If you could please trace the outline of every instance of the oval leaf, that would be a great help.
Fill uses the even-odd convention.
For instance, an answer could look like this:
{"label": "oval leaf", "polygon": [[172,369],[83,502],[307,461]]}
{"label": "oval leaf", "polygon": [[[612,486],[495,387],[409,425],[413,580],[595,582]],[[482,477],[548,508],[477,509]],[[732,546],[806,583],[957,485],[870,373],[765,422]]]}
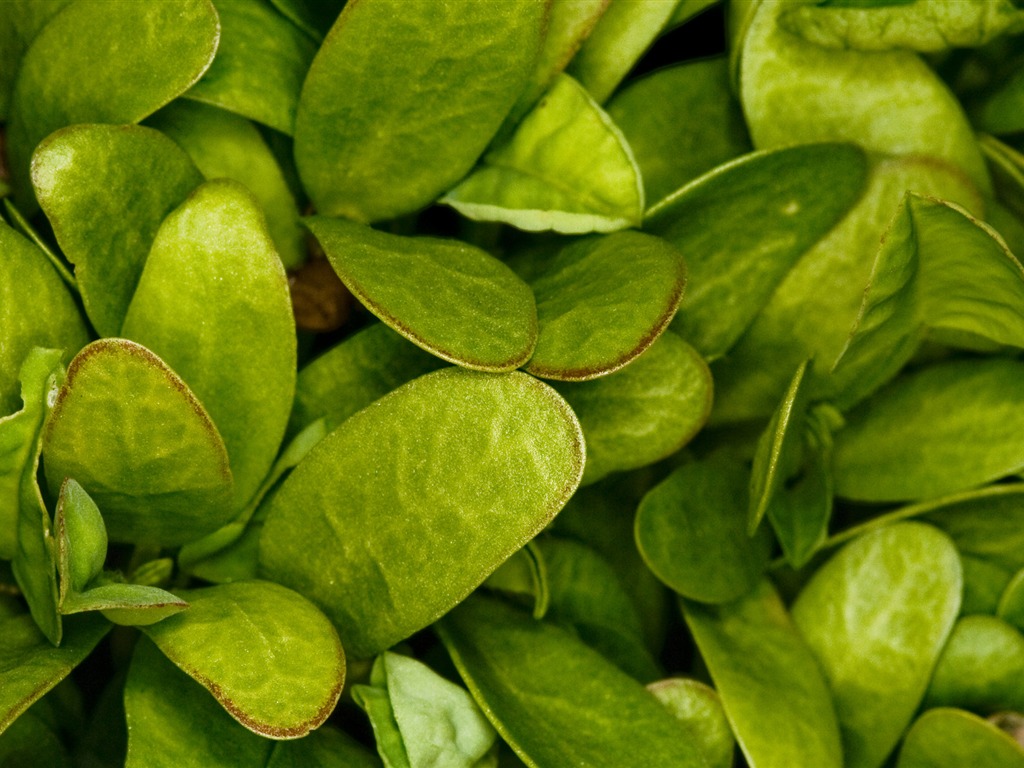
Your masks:
{"label": "oval leaf", "polygon": [[968,765],[974,768],[1024,768],[1024,749],[1010,736],[991,723],[967,712],[955,709],[939,708],[927,712],[916,721],[905,737],[895,768],[961,768]]}
{"label": "oval leaf", "polygon": [[101,573],[106,559],[108,544],[106,529],[99,509],[83,488],[72,478],[66,478],[61,488],[55,516],[55,532],[60,580],[60,604],[62,611],[68,596],[85,590],[91,582]]}
{"label": "oval leaf", "polygon": [[298,738],[320,726],[333,711],[341,692],[345,676],[345,657],[337,633],[325,616],[303,597],[279,585],[262,581],[242,581],[179,593],[189,604],[189,609],[143,629],[170,660],[210,691],[226,710],[245,727],[268,738]]}
{"label": "oval leaf", "polygon": [[103,510],[109,536],[113,541],[150,542],[174,546],[215,530],[230,519],[232,479],[224,444],[202,406],[182,380],[148,349],[127,340],[111,339],[93,342],[73,360],[44,433],[45,472],[51,487],[59,487],[65,477],[74,477]]}
{"label": "oval leaf", "polygon": [[497,376],[450,368],[418,378],[350,418],[311,451],[276,493],[260,541],[260,563],[266,575],[307,595],[327,612],[339,628],[346,648],[356,657],[370,657],[437,619],[466,596],[515,551],[546,525],[578,486],[583,466],[583,441],[577,420],[562,399],[546,385],[521,373]]}
{"label": "oval leaf", "polygon": [[334,268],[351,292],[386,324],[421,347],[443,359],[475,370],[504,371],[515,369],[528,360],[537,340],[536,303],[530,288],[504,264],[478,248],[456,241],[422,237],[412,238],[384,233],[345,220],[316,217],[306,220]]}

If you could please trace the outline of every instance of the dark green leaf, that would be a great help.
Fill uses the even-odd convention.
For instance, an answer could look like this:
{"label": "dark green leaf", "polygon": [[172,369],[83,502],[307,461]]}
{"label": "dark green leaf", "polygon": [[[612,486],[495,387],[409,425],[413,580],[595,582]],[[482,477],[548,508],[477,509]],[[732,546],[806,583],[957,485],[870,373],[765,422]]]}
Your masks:
{"label": "dark green leaf", "polygon": [[45,765],[49,768],[72,768],[71,759],[55,728],[33,709],[24,713],[7,728],[0,739],[0,764],[7,768],[34,768]]}
{"label": "dark green leaf", "polygon": [[380,768],[381,762],[376,755],[343,731],[328,726],[324,726],[301,739],[275,742],[267,768]]}

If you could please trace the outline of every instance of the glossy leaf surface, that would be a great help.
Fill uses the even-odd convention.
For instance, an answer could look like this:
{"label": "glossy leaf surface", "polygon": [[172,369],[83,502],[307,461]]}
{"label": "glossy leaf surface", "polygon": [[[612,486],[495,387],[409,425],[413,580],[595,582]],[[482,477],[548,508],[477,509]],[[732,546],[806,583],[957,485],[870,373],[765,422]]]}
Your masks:
{"label": "glossy leaf surface", "polygon": [[[370,657],[437,619],[474,589],[492,571],[547,524],[577,487],[583,468],[583,441],[577,421],[563,400],[547,386],[521,373],[497,376],[451,368],[420,377],[350,418],[314,449],[276,493],[260,541],[260,563],[267,576],[301,592],[323,608],[339,628],[346,649],[355,657]],[[415,542],[415,546],[398,547],[399,542]]]}
{"label": "glossy leaf surface", "polygon": [[186,384],[149,350],[125,339],[95,341],[72,361],[44,435],[45,470],[50,487],[59,488],[65,477],[74,477],[102,509],[110,538],[114,541],[154,542],[173,547],[218,527],[230,517],[232,478],[223,441],[203,408]]}
{"label": "glossy leaf surface", "polygon": [[831,688],[842,733],[847,767],[879,766],[894,747],[923,698],[931,673],[959,612],[962,584],[961,566],[952,541],[938,530],[918,523],[900,523],[863,536],[848,545],[816,572],[792,606],[793,620],[808,643]]}
{"label": "glossy leaf surface", "polygon": [[25,55],[15,83],[8,137],[9,157],[16,183],[20,183],[25,200],[29,199],[29,159],[37,144],[54,130],[75,123],[137,123],[188,89],[209,67],[217,47],[220,32],[217,14],[209,0],[187,0],[174,3],[136,3],[122,4],[73,2],[39,32]]}
{"label": "glossy leaf surface", "polygon": [[764,529],[750,537],[746,527],[747,501],[744,486],[748,471],[742,464],[726,457],[683,464],[645,495],[637,511],[635,532],[638,549],[655,575],[682,596],[705,603],[724,603],[738,598],[752,589],[760,580],[770,558],[771,540]]}
{"label": "glossy leaf surface", "polygon": [[440,6],[396,0],[364,0],[346,5],[315,58],[303,86],[296,125],[295,157],[303,183],[320,213],[368,222],[391,218],[423,208],[465,175],[483,152],[528,81],[541,41],[547,7],[536,0],[518,0],[497,6],[462,0]]}
{"label": "glossy leaf surface", "polygon": [[562,629],[536,620],[495,600],[477,597],[465,602],[438,624],[438,631],[463,679],[496,729],[528,766],[583,765],[637,765],[680,768],[707,765],[697,743],[689,739],[685,728],[638,683]]}
{"label": "glossy leaf surface", "polygon": [[350,291],[386,324],[421,347],[447,361],[478,370],[510,371],[528,360],[536,342],[537,330],[536,309],[532,290],[505,265],[479,248],[456,241],[422,237],[412,238],[384,233],[345,220],[315,217],[306,221],[334,268]]}
{"label": "glossy leaf surface", "polygon": [[602,237],[579,241],[564,248],[531,285],[536,297],[539,329],[537,345],[525,369],[533,375],[564,381],[585,381],[613,372],[625,366],[648,348],[668,325],[678,308],[686,282],[686,267],[682,254],[663,240],[637,232],[621,232]]}
{"label": "glossy leaf surface", "polygon": [[735,741],[720,698],[714,689],[696,680],[681,678],[670,678],[647,685],[648,690],[689,729],[695,739],[703,743],[703,751],[706,757],[708,768],[730,768],[733,764]]}
{"label": "glossy leaf surface", "polygon": [[45,139],[32,156],[32,181],[38,201],[49,219],[64,254],[75,266],[75,275],[85,308],[93,325],[102,336],[118,336],[155,235],[162,221],[203,179],[186,154],[171,141],[152,129],[134,126],[80,125],[64,129]]}
{"label": "glossy leaf surface", "polygon": [[950,708],[938,708],[924,713],[914,724],[906,736],[895,768],[957,768],[968,765],[978,768],[1024,768],[1024,749],[1010,736],[988,721],[964,711]]}
{"label": "glossy leaf surface", "polygon": [[345,678],[345,657],[337,633],[325,616],[303,597],[279,585],[262,581],[245,581],[180,592],[189,604],[188,610],[143,629],[169,659],[206,688],[237,721],[254,732],[269,738],[297,738],[320,726],[335,707]]}
{"label": "glossy leaf surface", "polygon": [[471,219],[504,222],[528,231],[552,230],[563,233],[607,232],[639,225],[644,207],[643,185],[630,148],[610,118],[573,78],[561,74],[508,140],[485,154],[481,166],[441,199]]}
{"label": "glossy leaf surface", "polygon": [[235,505],[240,508],[256,491],[275,458],[284,433],[294,394],[296,351],[294,323],[284,270],[267,230],[263,214],[253,196],[235,181],[219,180],[204,183],[161,224],[124,324],[123,335],[153,350],[184,379],[209,412],[227,448],[235,481]]}
{"label": "glossy leaf surface", "polygon": [[711,675],[738,743],[752,768],[787,768],[798,764],[837,768],[843,765],[839,731],[829,689],[812,655],[771,584],[763,579],[754,590],[734,602],[713,606],[683,601],[684,617]]}
{"label": "glossy leaf surface", "polygon": [[587,463],[584,478],[586,483],[595,482],[611,472],[644,466],[672,454],[684,445],[705,423],[711,406],[712,386],[710,375],[704,362],[694,350],[672,333],[664,333],[647,351],[622,370],[594,381],[558,384],[557,389],[565,397],[580,420],[587,443]]}

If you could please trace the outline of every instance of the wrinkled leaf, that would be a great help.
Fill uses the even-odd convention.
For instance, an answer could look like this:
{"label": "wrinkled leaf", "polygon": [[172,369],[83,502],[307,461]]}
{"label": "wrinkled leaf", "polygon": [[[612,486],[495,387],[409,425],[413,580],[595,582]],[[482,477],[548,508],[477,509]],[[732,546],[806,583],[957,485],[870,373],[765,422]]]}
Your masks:
{"label": "wrinkled leaf", "polygon": [[480,167],[440,200],[471,219],[504,222],[528,231],[554,230],[563,233],[608,232],[639,225],[644,209],[644,193],[640,174],[628,143],[608,116],[577,82],[567,75],[560,75],[545,95],[519,125],[513,136],[486,154]]}
{"label": "wrinkled leaf", "polygon": [[527,615],[494,600],[475,596],[458,607],[438,624],[438,631],[459,672],[486,716],[528,766],[595,765],[636,765],[681,768],[707,765],[698,745],[689,739],[685,728],[634,680],[560,628],[531,619]]}
{"label": "wrinkled leaf", "polygon": [[179,205],[203,179],[190,160],[174,143],[149,128],[131,126],[81,125],[60,130],[43,141],[32,156],[32,181],[39,203],[48,217],[63,252],[75,266],[75,275],[84,305],[94,327],[103,336],[118,335],[157,230],[166,215]]}
{"label": "wrinkled leaf", "polygon": [[325,616],[303,597],[279,585],[262,581],[245,581],[180,592],[180,596],[188,601],[189,609],[143,629],[170,660],[205,687],[236,720],[249,729],[268,738],[299,738],[321,725],[332,712],[339,698],[345,676],[345,656],[337,634]]}
{"label": "wrinkled leaf", "polygon": [[732,768],[735,740],[719,696],[714,689],[696,680],[680,678],[670,678],[647,685],[648,690],[688,728],[694,738],[702,743],[702,750],[706,757],[708,768]]}
{"label": "wrinkled leaf", "polygon": [[916,721],[905,737],[895,768],[958,768],[969,765],[973,768],[1024,768],[1024,749],[1007,734],[991,723],[965,711],[947,708],[938,708],[925,713]]}
{"label": "wrinkled leaf", "polygon": [[108,533],[112,541],[153,542],[172,547],[216,529],[230,518],[232,478],[223,441],[201,405],[184,382],[148,349],[122,338],[93,342],[72,360],[44,434],[45,471],[50,487],[58,489],[66,476],[75,478],[103,511]]}
{"label": "wrinkled leaf", "polygon": [[381,320],[419,346],[445,360],[478,370],[507,371],[524,364],[534,349],[537,333],[536,307],[531,289],[506,266],[479,248],[457,241],[422,237],[412,238],[380,232],[348,221],[315,216],[306,222],[324,249],[331,264],[351,292]]}
{"label": "wrinkled leaf", "polygon": [[530,78],[540,46],[547,4],[533,0],[517,0],[496,5],[468,0],[457,0],[441,5],[390,0],[363,0],[346,5],[314,60],[302,89],[296,125],[295,157],[303,183],[320,213],[368,222],[391,218],[425,207],[467,173],[489,143]]}
{"label": "wrinkled leaf", "polygon": [[962,575],[957,552],[949,538],[930,526],[910,522],[897,524],[863,536],[846,546],[816,573],[801,592],[792,608],[793,619],[825,674],[834,698],[848,768],[877,768],[894,747],[923,698],[933,668],[952,629],[960,606]]}

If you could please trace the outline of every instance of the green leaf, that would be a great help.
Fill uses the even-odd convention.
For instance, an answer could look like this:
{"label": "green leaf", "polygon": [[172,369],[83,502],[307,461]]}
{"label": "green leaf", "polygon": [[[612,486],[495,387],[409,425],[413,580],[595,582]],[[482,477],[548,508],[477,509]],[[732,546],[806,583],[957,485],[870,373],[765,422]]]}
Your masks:
{"label": "green leaf", "polygon": [[653,463],[679,450],[704,424],[711,408],[712,382],[705,363],[694,350],[672,333],[663,333],[651,347],[629,365],[618,372],[594,381],[558,384],[556,388],[569,403],[582,425],[587,445],[587,462],[584,477],[585,484],[595,482],[611,472],[631,469]]}
{"label": "green leaf", "polygon": [[274,460],[283,437],[294,394],[296,351],[294,322],[285,273],[266,228],[265,220],[256,200],[239,183],[217,179],[201,186],[160,226],[121,333],[151,349],[177,371],[207,409],[227,447],[235,483],[235,508],[241,508],[257,490]]}
{"label": "green leaf", "polygon": [[962,577],[957,551],[948,537],[935,529],[918,523],[899,523],[856,539],[820,568],[799,595],[792,608],[793,619],[821,667],[832,691],[842,735],[847,768],[877,768],[892,750],[920,704],[936,661],[951,631],[960,606]]}
{"label": "green leaf", "polygon": [[55,518],[55,532],[58,570],[60,577],[59,604],[62,608],[69,595],[84,591],[88,586],[102,571],[106,559],[108,542],[106,528],[99,510],[88,493],[71,477],[65,479],[60,489]]}
{"label": "green leaf", "polygon": [[288,135],[292,135],[303,80],[316,52],[313,42],[263,0],[214,0],[222,30],[216,57],[202,78],[184,94],[186,98],[218,106],[269,126]]}
{"label": "green leaf", "polygon": [[289,434],[294,434],[307,425],[323,417],[327,431],[331,431],[355,413],[399,386],[418,376],[441,367],[442,361],[434,355],[428,354],[393,331],[386,324],[378,323],[357,332],[298,371],[296,394],[288,430]]}
{"label": "green leaf", "polygon": [[532,603],[532,617],[541,620],[546,614],[550,604],[550,586],[545,559],[535,540],[528,542],[491,573],[483,583],[483,587],[510,595],[526,598],[528,604]]}
{"label": "green leaf", "polygon": [[296,125],[295,159],[304,184],[320,214],[370,221],[392,218],[424,207],[465,175],[483,152],[528,81],[541,44],[547,4],[533,0],[517,0],[496,5],[460,0],[440,5],[393,0],[364,0],[346,5],[315,58],[303,86]]}
{"label": "green leaf", "polygon": [[530,282],[536,297],[539,329],[537,345],[525,370],[536,376],[565,381],[586,381],[619,370],[645,351],[669,324],[679,305],[686,282],[686,267],[682,254],[669,244],[657,238],[637,232],[623,232],[577,241],[561,250],[541,275]]}
{"label": "green leaf", "polygon": [[379,750],[387,765],[394,768],[429,768],[433,766],[444,766],[452,768],[472,768],[488,754],[496,739],[495,732],[467,691],[443,678],[425,665],[407,656],[387,652],[375,659],[368,686],[358,685],[353,687],[353,700],[370,715]]}
{"label": "green leaf", "polygon": [[747,471],[742,463],[726,456],[683,464],[645,495],[638,508],[635,523],[635,535],[638,548],[645,561],[657,577],[684,597],[707,603],[729,602],[749,592],[760,580],[771,554],[771,540],[764,529],[751,537],[746,530],[747,500],[745,490]]}
{"label": "green leaf", "polygon": [[817,144],[751,154],[714,169],[658,203],[648,214],[644,229],[673,243],[687,258],[690,286],[673,327],[701,352],[713,359],[726,354],[753,320],[793,265],[845,215],[861,194],[868,175],[865,154],[851,145]]}
{"label": "green leaf", "polygon": [[533,619],[495,600],[475,597],[462,604],[436,626],[456,667],[486,716],[527,766],[606,765],[642,765],[650,768],[703,766],[707,764],[698,744],[691,741],[684,727],[633,679],[560,628]]}
{"label": "green leaf", "polygon": [[280,166],[258,130],[250,121],[222,109],[186,100],[177,100],[146,120],[147,124],[168,135],[187,152],[206,179],[228,178],[240,182],[256,197],[266,216],[268,229],[283,263],[289,269],[305,261],[305,234],[300,225],[297,205]]}
{"label": "green leaf", "polygon": [[996,612],[1000,597],[1012,579],[1012,573],[987,560],[973,557],[961,553],[961,560],[964,581],[963,598],[960,611],[961,615],[967,615],[980,613],[991,614]]}
{"label": "green leaf", "polygon": [[393,235],[340,219],[315,217],[305,220],[347,288],[382,321],[419,346],[445,360],[476,370],[509,371],[525,363],[533,351],[537,335],[536,308],[532,290],[505,265],[479,248],[457,241]]}
{"label": "green leaf", "polygon": [[203,180],[186,154],[172,142],[152,129],[134,126],[78,125],[55,132],[39,145],[32,157],[32,181],[38,201],[50,221],[64,254],[75,266],[75,275],[84,305],[94,327],[104,336],[117,336],[161,221]]}
{"label": "green leaf", "polygon": [[110,583],[92,587],[82,592],[71,594],[62,607],[62,613],[71,614],[98,610],[112,623],[127,626],[146,626],[163,620],[188,608],[189,604],[177,596],[156,587],[122,583]]}
{"label": "green leaf", "polygon": [[686,726],[696,740],[702,744],[702,752],[706,755],[708,768],[732,768],[735,740],[719,696],[714,689],[696,680],[681,678],[670,678],[647,685],[648,690],[678,719]]}
{"label": "green leaf", "polygon": [[236,720],[252,731],[268,738],[298,738],[320,726],[333,711],[341,692],[345,676],[345,656],[337,634],[325,616],[303,597],[279,585],[263,581],[245,581],[180,592],[180,596],[188,601],[189,609],[143,629],[167,657],[207,689]]}
{"label": "green leaf", "polygon": [[821,672],[774,589],[767,580],[762,580],[755,589],[736,601],[713,607],[682,600],[684,617],[711,675],[736,738],[751,768],[788,768],[799,765],[839,768],[842,764],[840,737],[831,696]]}
{"label": "green leaf", "polygon": [[1024,567],[1013,576],[1001,595],[997,607],[997,616],[1002,619],[1020,631],[1024,633]]}
{"label": "green leaf", "polygon": [[52,768],[72,768],[71,759],[56,730],[36,709],[30,709],[11,724],[0,738],[0,763],[6,768],[31,768],[42,765]]}
{"label": "green leaf", "polygon": [[[18,371],[33,347],[63,349],[71,356],[89,341],[87,329],[73,297],[42,251],[0,220],[0,298],[0,414],[8,415],[20,407]],[[10,557],[10,550],[0,544],[0,557]],[[0,523],[0,531],[10,531],[10,526]],[[5,503],[0,509],[10,509]],[[0,543],[5,536],[0,532]]]}
{"label": "green leaf", "polygon": [[272,5],[283,15],[318,43],[322,42],[323,38],[333,24],[345,3],[345,0],[271,0]]}
{"label": "green leaf", "polygon": [[1020,426],[1017,420],[1024,403],[1017,383],[1024,372],[1024,364],[1008,359],[992,358],[944,362],[899,378],[848,414],[846,426],[836,434],[834,460],[836,493],[845,498],[876,501],[927,498],[977,486],[1024,469],[1024,458],[1019,439]]}
{"label": "green leaf", "polygon": [[722,164],[750,151],[751,147],[740,108],[729,90],[727,58],[717,57],[665,67],[629,83],[608,102],[608,115],[620,129],[632,150],[643,179],[647,204],[656,203],[688,182]]}
{"label": "green leaf", "polygon": [[26,202],[32,198],[29,183],[29,160],[37,144],[56,129],[78,123],[137,123],[191,87],[211,64],[220,35],[217,14],[209,0],[186,0],[174,3],[117,3],[74,2],[53,18],[35,38],[24,57],[16,79],[8,128],[8,154],[14,179]]}
{"label": "green leaf", "polygon": [[905,737],[895,768],[958,768],[969,765],[973,768],[1024,768],[1024,749],[1010,736],[991,723],[967,712],[948,708],[938,708],[925,713],[916,721]]}
{"label": "green leaf", "polygon": [[204,535],[230,519],[232,478],[223,441],[203,408],[186,384],[161,360],[144,347],[121,338],[93,342],[72,360],[44,434],[45,471],[50,487],[59,488],[65,477],[74,477],[103,511],[109,537],[114,541],[143,542],[174,546]]}
{"label": "green leaf", "polygon": [[6,730],[25,710],[70,673],[72,669],[84,660],[112,626],[100,617],[75,617],[66,621],[61,646],[55,647],[43,636],[30,616],[22,615],[0,619],[0,694],[0,733]]}
{"label": "green leaf", "polygon": [[936,664],[924,702],[925,707],[955,706],[985,715],[1000,711],[1024,711],[1024,635],[1008,623],[994,616],[970,615],[958,620]]}
{"label": "green leaf", "polygon": [[559,75],[544,97],[520,123],[514,135],[485,154],[481,166],[440,200],[471,219],[504,222],[528,231],[554,230],[563,233],[607,232],[639,225],[644,209],[643,185],[632,152],[618,128],[581,86],[568,75]]}
{"label": "green leaf", "polygon": [[128,748],[126,768],[263,768],[267,763],[273,743],[241,727],[211,698],[205,695],[199,686],[167,660],[149,640],[143,637],[136,644],[124,689],[124,705],[128,728]]}
{"label": "green leaf", "polygon": [[381,762],[376,755],[343,731],[328,726],[324,726],[299,740],[281,741],[274,743],[271,756],[265,768],[380,768]]}
{"label": "green leaf", "polygon": [[970,107],[970,114],[979,129],[997,134],[1014,134],[1024,130],[1024,119],[1022,115],[1021,106],[1024,101],[1024,72],[1014,67],[1003,77],[998,78],[989,89],[974,100]]}
{"label": "green leaf", "polygon": [[958,206],[908,193],[902,201],[875,261],[855,329],[832,373],[844,381],[840,402],[857,402],[893,375],[911,358],[927,330],[961,332],[1000,344],[1024,347],[1024,270],[996,232]]}
{"label": "green leaf", "polygon": [[583,468],[583,440],[577,420],[563,400],[546,385],[521,373],[498,376],[450,368],[420,377],[351,417],[310,452],[275,495],[260,541],[260,564],[268,577],[302,592],[323,608],[339,628],[346,648],[355,657],[370,657],[439,618],[549,522],[577,487]]}
{"label": "green leaf", "polygon": [[954,3],[931,3],[912,1],[872,8],[803,5],[786,9],[777,19],[780,27],[818,46],[842,50],[884,51],[896,48],[931,53],[941,52],[949,49],[981,46],[1001,36],[1024,32],[1024,13],[1009,0],[960,0]]}
{"label": "green leaf", "polygon": [[4,16],[0,24],[0,121],[7,121],[11,97],[19,65],[22,57],[34,38],[50,19],[66,6],[72,0],[8,0],[4,6]]}
{"label": "green leaf", "polygon": [[605,101],[672,19],[678,0],[663,2],[639,2],[635,0],[619,0],[611,4],[570,64],[568,70],[600,104]]}
{"label": "green leaf", "polygon": [[56,646],[61,643],[62,625],[58,610],[57,556],[51,518],[37,480],[43,441],[44,425],[54,406],[58,390],[65,378],[62,363],[63,351],[34,348],[26,358],[21,368],[24,408],[18,413],[0,421],[1,432],[11,448],[4,485],[10,496],[5,500],[12,503],[11,530],[14,534],[11,569],[20,590],[27,602],[33,618],[46,637]]}

